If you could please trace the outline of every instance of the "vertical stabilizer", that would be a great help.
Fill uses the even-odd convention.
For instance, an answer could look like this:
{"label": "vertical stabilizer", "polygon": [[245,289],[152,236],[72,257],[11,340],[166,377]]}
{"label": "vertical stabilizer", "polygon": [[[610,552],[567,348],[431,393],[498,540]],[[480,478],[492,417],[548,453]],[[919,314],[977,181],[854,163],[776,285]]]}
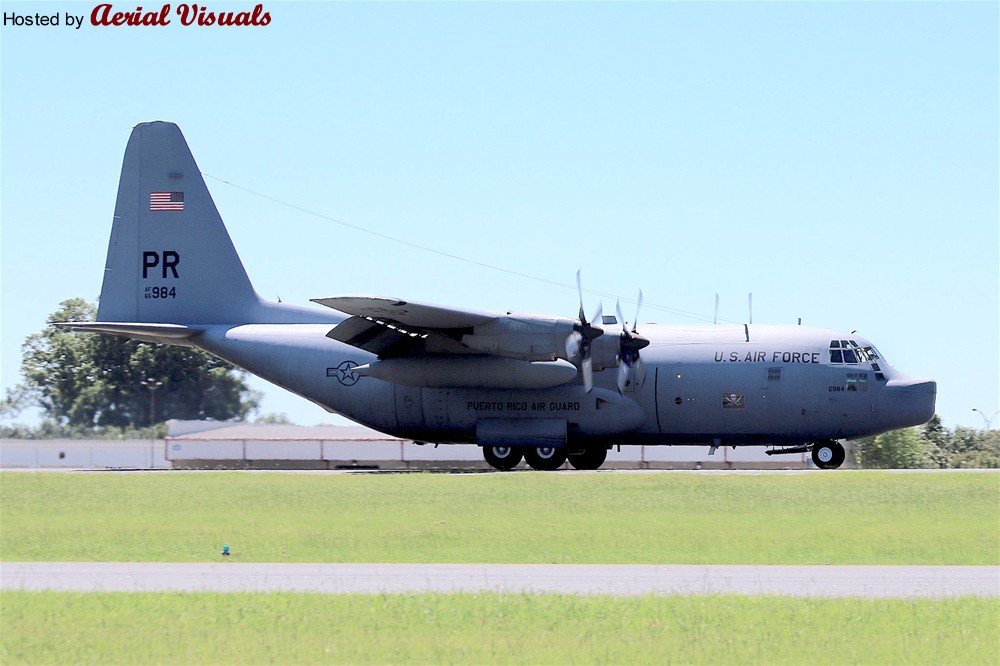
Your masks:
{"label": "vertical stabilizer", "polygon": [[180,129],[173,123],[153,122],[137,125],[132,132],[124,157],[98,313],[98,321],[198,324],[250,322],[262,308]]}

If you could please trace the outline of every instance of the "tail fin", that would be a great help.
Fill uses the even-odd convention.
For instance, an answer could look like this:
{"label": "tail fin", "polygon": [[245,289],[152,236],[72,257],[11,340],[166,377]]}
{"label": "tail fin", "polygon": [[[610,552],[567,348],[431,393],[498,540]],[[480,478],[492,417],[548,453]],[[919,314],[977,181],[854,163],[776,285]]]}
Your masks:
{"label": "tail fin", "polygon": [[171,122],[140,123],[133,130],[125,152],[98,313],[99,322],[132,322],[190,324],[223,324],[328,321],[328,317],[300,308],[270,303],[257,296],[180,129]]}

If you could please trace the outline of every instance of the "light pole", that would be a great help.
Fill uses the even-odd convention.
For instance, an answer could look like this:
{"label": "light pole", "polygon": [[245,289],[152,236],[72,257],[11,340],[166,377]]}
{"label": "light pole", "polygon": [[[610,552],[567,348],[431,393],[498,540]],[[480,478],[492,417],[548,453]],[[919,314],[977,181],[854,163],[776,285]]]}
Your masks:
{"label": "light pole", "polygon": [[994,412],[992,416],[987,417],[984,412],[976,408],[972,408],[972,411],[979,413],[985,424],[986,430],[990,430],[993,418],[998,414],[1000,414],[1000,410]]}
{"label": "light pole", "polygon": [[163,381],[148,378],[140,381],[139,383],[149,389],[150,393],[150,407],[149,426],[151,427],[155,421],[155,391],[162,386]]}

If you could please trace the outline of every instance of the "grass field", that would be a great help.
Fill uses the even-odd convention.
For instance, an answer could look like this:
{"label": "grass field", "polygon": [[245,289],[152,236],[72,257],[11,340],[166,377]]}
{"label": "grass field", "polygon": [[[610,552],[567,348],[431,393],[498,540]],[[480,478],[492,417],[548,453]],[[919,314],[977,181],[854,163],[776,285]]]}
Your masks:
{"label": "grass field", "polygon": [[[771,476],[663,474],[302,475],[231,473],[19,473],[0,473],[0,560],[213,561],[228,543],[236,560],[320,562],[492,562],[786,564],[997,564],[1000,551],[1000,474],[937,474],[839,473]],[[887,600],[756,598],[734,596],[621,598],[548,595],[435,595],[167,594],[4,592],[0,606],[0,663],[213,663],[911,663],[994,664],[1000,662],[1000,603],[997,599]]]}
{"label": "grass field", "polygon": [[765,564],[998,564],[1000,549],[1000,474],[895,474],[871,472],[794,475],[699,475],[667,473],[628,475],[523,473],[462,475],[322,475],[221,473],[17,473],[0,473],[0,559],[46,561],[210,561],[218,559],[222,544],[230,545],[236,560],[262,562],[392,562]]}
{"label": "grass field", "polygon": [[113,663],[117,664],[334,663],[764,663],[772,664],[889,663],[997,664],[1000,657],[997,622],[1000,601],[972,598],[932,601],[790,599],[771,597],[581,597],[546,595],[375,595],[39,593],[4,593],[0,662],[6,664]]}

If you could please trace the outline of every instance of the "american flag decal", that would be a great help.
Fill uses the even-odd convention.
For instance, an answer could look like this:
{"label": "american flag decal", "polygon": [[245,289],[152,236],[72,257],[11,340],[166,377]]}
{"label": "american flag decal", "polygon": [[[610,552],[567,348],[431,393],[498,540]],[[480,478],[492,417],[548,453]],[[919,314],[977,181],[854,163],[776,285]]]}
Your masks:
{"label": "american flag decal", "polygon": [[184,211],[184,196],[183,192],[151,192],[150,197],[149,211]]}

